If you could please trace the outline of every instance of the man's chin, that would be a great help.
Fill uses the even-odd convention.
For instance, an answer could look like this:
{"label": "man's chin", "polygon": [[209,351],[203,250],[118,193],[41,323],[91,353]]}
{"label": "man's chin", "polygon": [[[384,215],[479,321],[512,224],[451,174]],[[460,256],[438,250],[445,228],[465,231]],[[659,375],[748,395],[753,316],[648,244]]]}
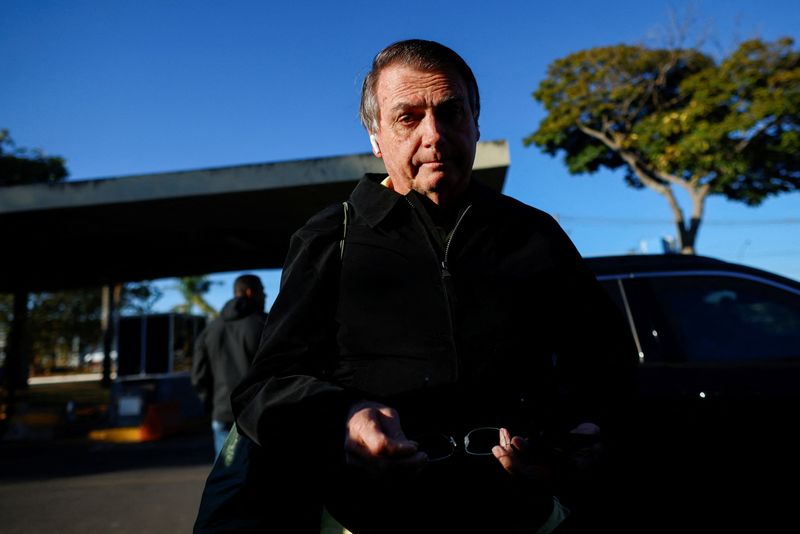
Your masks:
{"label": "man's chin", "polygon": [[419,184],[418,191],[425,191],[441,193],[442,192],[446,192],[451,189],[455,182],[452,177],[442,172],[436,172],[434,173],[429,173],[422,177],[417,178],[416,184]]}
{"label": "man's chin", "polygon": [[416,179],[414,189],[418,192],[429,197],[433,195],[440,198],[451,198],[460,194],[466,186],[467,179],[461,176],[443,172],[432,172]]}
{"label": "man's chin", "polygon": [[438,190],[442,188],[446,189],[458,184],[461,180],[460,173],[454,172],[452,168],[449,168],[443,164],[433,166],[423,166],[416,178],[415,182],[424,184],[432,190]]}

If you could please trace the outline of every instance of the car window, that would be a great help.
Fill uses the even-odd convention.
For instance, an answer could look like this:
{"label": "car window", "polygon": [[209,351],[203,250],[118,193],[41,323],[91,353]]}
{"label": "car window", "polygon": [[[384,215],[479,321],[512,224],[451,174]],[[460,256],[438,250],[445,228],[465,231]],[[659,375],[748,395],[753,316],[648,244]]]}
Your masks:
{"label": "car window", "polygon": [[639,314],[645,315],[637,326],[646,330],[642,337],[650,337],[650,346],[659,345],[659,359],[670,361],[708,362],[800,359],[800,296],[779,288],[752,280],[730,276],[693,276],[652,277],[639,280],[636,285],[638,309],[647,308]]}

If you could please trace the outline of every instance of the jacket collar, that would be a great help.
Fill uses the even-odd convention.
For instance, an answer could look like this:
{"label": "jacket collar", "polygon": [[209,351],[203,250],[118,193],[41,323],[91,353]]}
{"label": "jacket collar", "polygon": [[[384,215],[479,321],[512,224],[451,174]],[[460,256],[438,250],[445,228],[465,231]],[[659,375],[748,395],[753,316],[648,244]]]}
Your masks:
{"label": "jacket collar", "polygon": [[[380,184],[382,180],[386,178],[387,174],[379,174],[367,173],[359,182],[350,196],[350,201],[364,218],[370,227],[375,227],[391,212],[398,203],[404,201],[404,196]],[[466,199],[467,203],[482,205],[491,198],[498,195],[486,186],[472,179],[466,193]]]}
{"label": "jacket collar", "polygon": [[374,227],[379,224],[400,201],[403,201],[403,196],[380,184],[387,174],[376,174],[368,173],[360,180],[350,196],[350,201],[369,225],[370,227]]}

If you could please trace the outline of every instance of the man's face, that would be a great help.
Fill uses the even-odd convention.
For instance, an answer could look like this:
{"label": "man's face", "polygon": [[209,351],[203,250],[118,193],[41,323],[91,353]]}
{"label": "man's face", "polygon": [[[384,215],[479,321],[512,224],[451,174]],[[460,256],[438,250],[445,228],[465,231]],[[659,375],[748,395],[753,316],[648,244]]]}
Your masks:
{"label": "man's face", "polygon": [[376,136],[380,151],[378,155],[383,159],[395,190],[402,195],[413,189],[438,204],[444,205],[464,191],[469,181],[479,134],[470,108],[466,86],[458,74],[447,72],[425,72],[400,64],[388,66],[381,72],[377,82],[376,93],[380,116]]}

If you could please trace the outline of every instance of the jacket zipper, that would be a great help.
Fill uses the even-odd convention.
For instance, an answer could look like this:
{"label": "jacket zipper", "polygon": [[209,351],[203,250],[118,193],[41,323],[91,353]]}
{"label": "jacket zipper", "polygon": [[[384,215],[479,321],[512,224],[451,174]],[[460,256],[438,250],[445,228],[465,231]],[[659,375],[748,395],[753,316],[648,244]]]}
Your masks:
{"label": "jacket zipper", "polygon": [[[462,370],[463,362],[462,362],[455,342],[456,332],[456,328],[453,311],[454,304],[453,300],[454,296],[452,285],[451,274],[448,267],[448,262],[450,247],[457,230],[465,216],[471,207],[470,203],[459,216],[445,245],[445,249],[443,258],[440,263],[440,277],[445,294],[448,322],[450,326],[451,336],[450,340],[456,365],[454,381],[458,380]],[[428,239],[430,249],[433,252],[437,262],[439,262],[435,244],[430,240],[432,239],[426,226],[422,219],[420,221],[423,231]],[[412,209],[412,211],[417,211],[414,205],[407,197],[406,200]]]}
{"label": "jacket zipper", "polygon": [[455,380],[458,381],[464,371],[470,372],[465,367],[465,363],[462,359],[456,343],[455,304],[455,290],[448,264],[449,253],[451,244],[460,225],[465,216],[471,207],[469,204],[460,215],[456,222],[451,233],[446,242],[444,254],[441,264],[441,278],[446,297],[448,318],[452,334],[451,341],[456,359],[456,371]]}
{"label": "jacket zipper", "polygon": [[459,226],[464,218],[471,207],[471,204],[466,207],[457,220],[452,232],[451,232],[446,244],[445,247],[444,257],[441,263],[442,272],[442,276],[450,276],[448,268],[448,260],[450,247],[454,236]]}

